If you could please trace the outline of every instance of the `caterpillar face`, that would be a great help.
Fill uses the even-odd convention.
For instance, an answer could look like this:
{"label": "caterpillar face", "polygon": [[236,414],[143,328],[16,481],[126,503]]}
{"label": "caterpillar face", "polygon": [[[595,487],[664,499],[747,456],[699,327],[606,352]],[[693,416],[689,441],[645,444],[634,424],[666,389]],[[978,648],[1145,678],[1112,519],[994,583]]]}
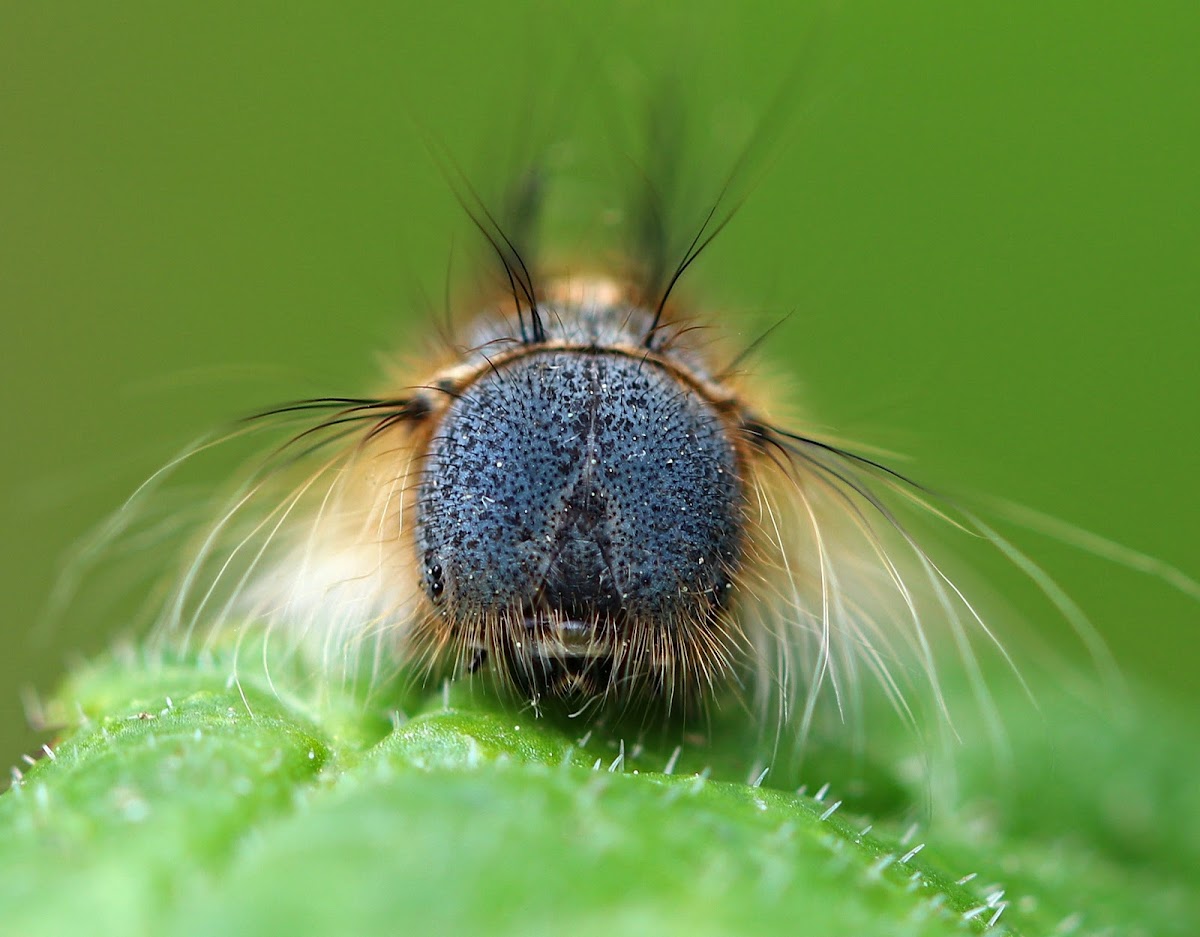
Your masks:
{"label": "caterpillar face", "polygon": [[449,399],[432,427],[417,494],[415,536],[424,593],[448,642],[473,650],[479,662],[492,657],[525,692],[587,697],[622,687],[688,695],[700,677],[725,674],[738,629],[727,613],[744,556],[746,512],[738,405],[699,368],[697,357],[652,334],[653,313],[627,301],[611,281],[555,285],[537,314],[544,326],[538,341],[522,341],[510,321],[489,321],[478,327],[477,353],[432,383]]}

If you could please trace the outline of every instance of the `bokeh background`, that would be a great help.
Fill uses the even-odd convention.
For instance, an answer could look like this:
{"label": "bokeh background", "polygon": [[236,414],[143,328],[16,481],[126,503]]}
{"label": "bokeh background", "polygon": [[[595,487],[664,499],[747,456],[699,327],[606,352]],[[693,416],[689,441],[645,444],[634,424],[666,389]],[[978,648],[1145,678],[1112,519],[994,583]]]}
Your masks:
{"label": "bokeh background", "polygon": [[[780,3],[593,3],[568,14],[551,3],[497,4],[4,4],[0,10],[0,437],[0,596],[0,763],[36,746],[21,697],[50,690],[71,659],[99,652],[120,632],[135,601],[115,579],[50,624],[43,613],[67,552],[148,474],[200,432],[260,405],[305,394],[355,392],[372,386],[379,352],[407,342],[427,314],[420,292],[440,298],[450,253],[465,267],[471,233],[415,128],[445,143],[473,173],[503,162],[537,115],[541,135],[576,155],[620,150],[611,131],[656,77],[675,75],[699,121],[691,156],[714,181],[761,113],[787,75],[799,76],[785,126],[755,171],[753,197],[699,266],[694,283],[745,309],[747,336],[789,311],[764,356],[769,367],[789,373],[812,412],[845,435],[910,453],[917,477],[1016,499],[1200,575],[1200,378],[1200,7],[1189,3],[846,3],[815,9]],[[1090,611],[1126,672],[1186,705],[1196,706],[1200,608],[1162,584],[1029,534],[1021,540]],[[164,561],[146,546],[145,566]]]}

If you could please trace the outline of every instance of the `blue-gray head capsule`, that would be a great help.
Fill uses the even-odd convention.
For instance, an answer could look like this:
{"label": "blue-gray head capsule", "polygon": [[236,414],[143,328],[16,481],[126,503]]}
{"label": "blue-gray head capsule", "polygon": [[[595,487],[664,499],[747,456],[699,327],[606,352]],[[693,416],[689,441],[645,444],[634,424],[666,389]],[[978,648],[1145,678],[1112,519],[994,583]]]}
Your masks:
{"label": "blue-gray head capsule", "polygon": [[[588,310],[558,312],[565,334],[541,345],[524,346],[484,369],[456,394],[430,440],[419,491],[417,538],[425,591],[452,636],[465,649],[495,654],[514,682],[536,693],[602,693],[616,683],[661,685],[680,680],[674,668],[705,663],[698,647],[723,646],[720,618],[741,561],[745,507],[737,454],[724,418],[703,393],[656,357],[601,343],[604,321],[628,323],[628,310],[610,310],[589,332]],[[586,341],[570,342],[576,327],[584,328]]]}

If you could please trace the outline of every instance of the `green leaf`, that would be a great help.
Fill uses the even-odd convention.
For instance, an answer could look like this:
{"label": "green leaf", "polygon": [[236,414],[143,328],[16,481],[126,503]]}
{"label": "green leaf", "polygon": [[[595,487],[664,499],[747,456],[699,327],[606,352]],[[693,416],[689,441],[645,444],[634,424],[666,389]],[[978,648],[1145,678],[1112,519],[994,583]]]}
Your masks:
{"label": "green leaf", "polygon": [[1187,934],[1200,909],[1187,873],[1200,864],[1196,751],[1186,720],[1165,712],[1115,725],[1066,697],[1043,700],[1040,714],[1016,703],[1006,708],[1013,758],[1001,769],[983,741],[967,741],[954,754],[953,788],[911,774],[900,755],[873,764],[832,748],[805,764],[832,789],[782,790],[746,783],[753,734],[718,726],[677,753],[613,728],[543,718],[460,685],[423,699],[411,719],[345,691],[306,694],[302,671],[273,670],[271,683],[243,672],[234,681],[229,657],[165,659],[125,652],[78,673],[61,691],[57,707],[73,726],[0,800],[0,898],[5,934],[220,934],[564,933],[937,935],[970,932]]}

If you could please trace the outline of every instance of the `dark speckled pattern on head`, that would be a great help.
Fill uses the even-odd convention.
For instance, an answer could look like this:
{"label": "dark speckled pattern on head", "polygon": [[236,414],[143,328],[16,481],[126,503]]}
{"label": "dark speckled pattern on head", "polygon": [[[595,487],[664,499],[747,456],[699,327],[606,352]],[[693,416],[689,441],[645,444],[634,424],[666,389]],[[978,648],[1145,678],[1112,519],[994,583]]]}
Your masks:
{"label": "dark speckled pattern on head", "polygon": [[653,362],[603,350],[530,350],[480,377],[448,408],[429,449],[418,505],[418,545],[423,557],[425,590],[451,623],[471,624],[518,609],[527,620],[578,622],[623,633],[629,626],[670,628],[703,623],[725,602],[740,559],[743,501],[736,456],[722,419],[707,400]]}

